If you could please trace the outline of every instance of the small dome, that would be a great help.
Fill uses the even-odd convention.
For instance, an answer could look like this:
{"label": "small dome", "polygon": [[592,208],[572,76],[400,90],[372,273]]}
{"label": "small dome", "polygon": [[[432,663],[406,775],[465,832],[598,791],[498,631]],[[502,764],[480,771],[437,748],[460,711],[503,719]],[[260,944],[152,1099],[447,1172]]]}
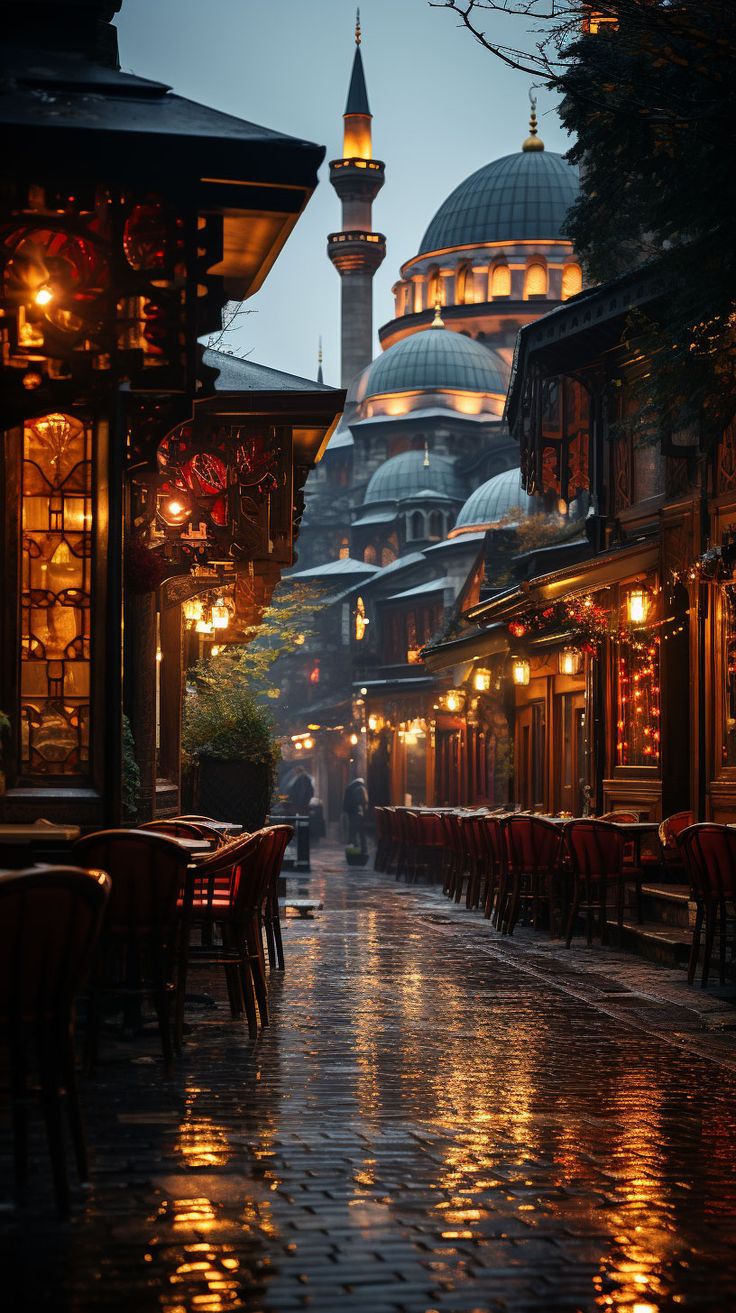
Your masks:
{"label": "small dome", "polygon": [[363,399],[396,392],[444,390],[474,391],[505,396],[508,382],[508,369],[501,357],[494,351],[464,335],[444,328],[427,328],[400,340],[378,357],[370,367],[361,391]]}
{"label": "small dome", "polygon": [[389,459],[374,472],[367,486],[363,504],[389,502],[395,502],[424,492],[429,499],[433,494],[440,494],[457,501],[463,501],[465,492],[455,473],[453,463],[447,458],[418,451],[409,451]]}
{"label": "small dome", "polygon": [[455,189],[437,211],[422,239],[418,255],[443,249],[513,240],[554,240],[565,236],[565,219],[579,192],[578,170],[558,154],[544,150],[523,150],[489,163],[470,176]]}
{"label": "small dome", "polygon": [[466,532],[496,524],[505,519],[525,519],[534,514],[537,508],[537,501],[521,489],[521,471],[517,467],[498,474],[473,491],[458,514],[453,533],[462,530]]}

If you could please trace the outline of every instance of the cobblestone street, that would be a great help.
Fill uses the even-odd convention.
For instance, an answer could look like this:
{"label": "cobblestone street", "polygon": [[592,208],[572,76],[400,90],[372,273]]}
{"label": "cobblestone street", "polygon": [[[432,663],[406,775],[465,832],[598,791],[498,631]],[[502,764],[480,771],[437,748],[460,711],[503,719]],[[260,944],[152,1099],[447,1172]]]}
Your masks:
{"label": "cobblestone street", "polygon": [[[736,1068],[732,1046],[736,1011],[715,992],[688,991],[684,975],[577,943],[570,953],[538,934],[502,941],[481,918],[447,904],[437,889],[404,886],[370,871],[343,872],[338,853],[318,857],[308,892],[325,903],[313,920],[289,920],[285,933],[287,974],[273,983],[273,1021],[251,1058],[222,1001],[190,1011],[192,1035],[174,1081],[164,1082],[156,1044],[104,1043],[98,1075],[82,1085],[94,1184],[86,1196],[76,1193],[71,1222],[57,1223],[38,1171],[33,1175],[29,1210],[0,1214],[8,1310],[160,1310],[164,1313],[313,1310],[499,1311],[612,1309],[643,1313],[680,1309],[732,1310],[736,1305]],[[2,1126],[2,1199],[9,1197],[9,1141]],[[214,977],[201,975],[191,988],[212,990]],[[40,1129],[35,1144],[46,1174]]]}

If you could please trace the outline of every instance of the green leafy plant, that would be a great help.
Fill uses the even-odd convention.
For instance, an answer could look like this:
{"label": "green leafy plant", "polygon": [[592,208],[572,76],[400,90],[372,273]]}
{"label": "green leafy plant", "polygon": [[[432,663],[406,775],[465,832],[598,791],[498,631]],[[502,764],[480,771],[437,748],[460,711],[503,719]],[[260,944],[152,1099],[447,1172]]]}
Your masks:
{"label": "green leafy plant", "polygon": [[123,715],[123,722],[122,746],[123,750],[122,795],[123,816],[127,820],[135,820],[137,816],[141,782],[140,773],[135,754],[135,744],[128,716]]}
{"label": "green leafy plant", "polygon": [[272,720],[267,707],[257,700],[241,676],[239,654],[226,654],[213,661],[199,663],[190,674],[190,682],[185,698],[182,743],[186,756],[185,765],[191,765],[200,757],[211,757],[228,761],[242,761],[264,766],[272,782],[280,755],[280,749],[274,735]]}

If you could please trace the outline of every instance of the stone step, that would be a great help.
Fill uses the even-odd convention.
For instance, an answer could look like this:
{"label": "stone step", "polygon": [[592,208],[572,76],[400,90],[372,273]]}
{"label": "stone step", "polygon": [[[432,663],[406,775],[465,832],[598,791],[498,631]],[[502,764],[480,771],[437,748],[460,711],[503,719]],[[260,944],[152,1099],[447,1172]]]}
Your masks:
{"label": "stone step", "polygon": [[[649,961],[668,966],[686,966],[689,956],[692,934],[688,928],[647,920],[640,924],[626,917],[623,926],[620,947]],[[618,946],[618,927],[615,918],[608,920],[609,942],[612,947]]]}
{"label": "stone step", "polygon": [[642,899],[644,921],[689,930],[694,922],[695,904],[690,901],[689,886],[682,884],[665,884],[653,882],[648,882],[642,885]]}

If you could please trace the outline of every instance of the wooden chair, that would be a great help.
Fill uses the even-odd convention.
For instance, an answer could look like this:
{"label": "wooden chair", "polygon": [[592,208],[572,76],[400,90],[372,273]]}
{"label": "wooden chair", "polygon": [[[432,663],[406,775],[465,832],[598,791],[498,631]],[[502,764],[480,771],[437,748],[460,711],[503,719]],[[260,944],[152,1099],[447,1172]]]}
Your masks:
{"label": "wooden chair", "polygon": [[561,828],[540,817],[533,815],[512,814],[502,820],[506,856],[504,878],[499,889],[497,927],[505,934],[513,934],[522,904],[526,906],[535,929],[539,928],[542,906],[547,908],[550,933],[554,931],[553,879],[559,868],[562,837]]}
{"label": "wooden chair", "polygon": [[274,825],[265,828],[261,859],[264,866],[264,894],[261,904],[261,922],[266,938],[269,966],[284,971],[284,958],[279,905],[279,882],[285,850],[293,837],[294,831],[292,827],[287,825]]}
{"label": "wooden chair", "polygon": [[724,825],[700,822],[684,829],[677,835],[677,842],[690,878],[691,888],[697,907],[688,970],[688,984],[693,983],[700,950],[702,927],[705,919],[705,939],[701,986],[707,985],[717,924],[719,928],[719,978],[721,984],[725,984],[727,935],[727,903],[733,904],[736,894],[736,830]]}
{"label": "wooden chair", "polygon": [[[255,1042],[258,1035],[258,1011],[263,1025],[268,1023],[268,1014],[265,975],[260,927],[260,911],[264,894],[266,863],[259,863],[264,831],[257,831],[206,857],[196,867],[192,900],[192,923],[202,931],[201,943],[190,947],[191,964],[219,965],[223,967],[232,1017],[245,1015],[250,1039]],[[219,929],[221,942],[215,940],[214,929]]]}
{"label": "wooden chair", "polygon": [[616,825],[599,819],[587,819],[571,820],[564,828],[565,843],[570,859],[573,884],[566,929],[566,946],[570,948],[576,915],[583,901],[586,912],[587,943],[592,943],[593,917],[596,910],[599,914],[599,932],[602,944],[608,943],[607,912],[609,889],[613,888],[617,898],[617,918],[620,934],[623,926],[624,892],[626,881],[637,877],[637,872],[625,867],[625,837]]}
{"label": "wooden chair", "polygon": [[0,1043],[8,1050],[16,1191],[20,1197],[27,1180],[27,1130],[28,1074],[34,1060],[40,1083],[40,1098],[45,1122],[57,1208],[64,1215],[69,1209],[69,1191],[63,1139],[62,1103],[65,1095],[69,1126],[80,1181],[88,1180],[88,1160],[77,1090],[74,1059],[74,1001],[85,980],[96,947],[111,883],[105,872],[68,867],[41,866],[0,875]]}
{"label": "wooden chair", "polygon": [[139,1008],[144,996],[153,998],[166,1070],[170,1069],[174,1053],[181,1048],[181,1028],[177,1025],[172,1039],[170,1004],[175,993],[181,1001],[185,990],[190,900],[187,890],[188,852],[171,837],[154,831],[114,829],[87,835],[74,844],[73,855],[87,864],[107,871],[112,879],[112,888],[102,932],[102,946],[91,981],[85,1052],[88,1065],[93,1067],[98,1052],[102,997],[105,993],[122,997],[127,1005],[127,1021],[132,1026],[139,1024],[130,1003]]}
{"label": "wooden chair", "polygon": [[663,819],[659,826],[658,835],[660,846],[663,868],[667,875],[674,881],[686,879],[688,874],[686,870],[683,855],[677,841],[678,835],[693,824],[695,819],[693,812],[689,811],[682,811]]}
{"label": "wooden chair", "polygon": [[219,847],[228,841],[227,836],[204,821],[186,818],[164,818],[144,823],[135,828],[167,835],[171,837],[206,839],[210,840],[214,846]]}
{"label": "wooden chair", "polygon": [[486,849],[485,883],[482,896],[483,917],[490,919],[493,913],[495,903],[500,896],[500,889],[506,874],[506,846],[501,816],[488,814],[483,819],[483,837]]}

